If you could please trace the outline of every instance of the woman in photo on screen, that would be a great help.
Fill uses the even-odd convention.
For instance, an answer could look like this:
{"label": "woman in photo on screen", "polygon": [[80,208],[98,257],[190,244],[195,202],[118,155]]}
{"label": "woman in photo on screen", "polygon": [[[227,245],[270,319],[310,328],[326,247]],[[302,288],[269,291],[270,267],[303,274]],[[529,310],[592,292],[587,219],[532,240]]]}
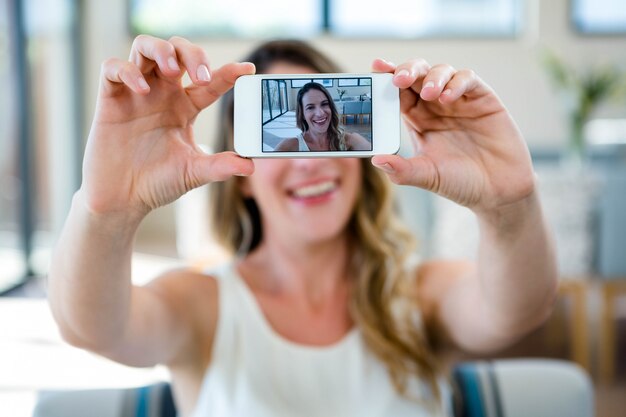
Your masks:
{"label": "woman in photo on screen", "polygon": [[330,94],[324,86],[315,82],[308,82],[297,92],[296,123],[301,132],[297,137],[285,139],[279,143],[274,150],[279,152],[312,151],[339,151],[362,150],[371,150],[371,143],[361,135],[355,132],[347,132],[340,124],[339,114]]}
{"label": "woman in photo on screen", "polygon": [[[419,152],[415,156],[379,155],[371,159],[244,159],[233,153],[233,101],[231,89],[238,76],[255,73],[341,72],[333,62],[304,42],[278,41],[262,44],[242,63],[232,63],[210,70],[205,50],[181,38],[161,39],[140,35],[132,45],[130,60],[110,59],[103,64],[96,110],[85,153],[83,183],[73,199],[71,210],[53,254],[48,283],[50,307],[66,341],[130,366],[167,365],[180,416],[448,416],[449,388],[445,381],[444,358],[458,352],[491,353],[509,345],[542,323],[549,316],[556,293],[557,276],[553,245],[543,217],[528,149],[513,120],[493,91],[475,73],[417,59],[398,65],[375,59],[373,71],[392,73],[401,93],[401,110]],[[234,257],[221,266],[207,270],[184,269],[169,271],[143,286],[132,285],[131,266],[134,234],[147,213],[173,201],[192,188],[210,183],[211,187],[211,226],[216,238]],[[471,208],[481,228],[477,261],[429,260],[414,262],[414,243],[394,209],[392,182],[423,188]],[[205,154],[195,143],[192,126],[199,112],[222,97],[222,113],[214,154]],[[182,85],[185,70],[193,83]]]}

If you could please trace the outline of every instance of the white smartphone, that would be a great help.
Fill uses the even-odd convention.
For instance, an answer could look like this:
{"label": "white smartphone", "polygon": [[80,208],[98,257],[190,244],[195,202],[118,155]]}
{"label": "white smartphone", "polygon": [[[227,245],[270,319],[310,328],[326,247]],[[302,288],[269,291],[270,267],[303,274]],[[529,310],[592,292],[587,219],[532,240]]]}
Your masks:
{"label": "white smartphone", "polygon": [[392,74],[367,73],[363,74],[342,73],[338,74],[259,75],[243,76],[237,79],[234,89],[234,149],[240,155],[246,157],[265,158],[342,157],[369,157],[379,154],[393,154],[398,152],[400,143],[399,89],[392,84]]}

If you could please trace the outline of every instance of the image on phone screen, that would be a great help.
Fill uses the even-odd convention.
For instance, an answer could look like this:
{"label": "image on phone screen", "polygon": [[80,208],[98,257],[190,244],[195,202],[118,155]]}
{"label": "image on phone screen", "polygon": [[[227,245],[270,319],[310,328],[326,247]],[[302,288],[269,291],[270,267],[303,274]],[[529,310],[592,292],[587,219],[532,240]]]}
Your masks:
{"label": "image on phone screen", "polygon": [[372,122],[372,77],[357,77],[355,78],[341,78],[305,79],[301,78],[287,79],[263,79],[261,83],[262,145],[262,153],[298,152],[373,151]]}

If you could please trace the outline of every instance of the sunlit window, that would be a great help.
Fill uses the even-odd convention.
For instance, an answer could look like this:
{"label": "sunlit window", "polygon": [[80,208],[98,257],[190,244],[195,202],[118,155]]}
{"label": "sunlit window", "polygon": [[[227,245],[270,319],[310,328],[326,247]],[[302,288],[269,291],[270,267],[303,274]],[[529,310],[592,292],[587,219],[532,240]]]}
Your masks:
{"label": "sunlit window", "polygon": [[398,38],[515,36],[520,30],[522,0],[398,0],[386,4],[376,0],[302,0],[298,1],[280,0],[253,1],[247,0],[179,0],[175,2],[168,0],[131,0],[130,14],[132,30],[136,33],[149,33],[164,36],[175,34],[194,36],[277,37],[309,37],[323,32],[340,37],[377,37]]}
{"label": "sunlit window", "polygon": [[190,36],[227,36],[250,37],[290,36],[304,37],[318,33],[322,27],[322,7],[319,0],[300,0],[296,2],[288,0],[265,0],[261,1],[239,0],[130,0],[130,17],[132,29],[136,33],[148,33],[163,36],[169,36],[174,34]]}
{"label": "sunlit window", "polygon": [[576,28],[581,32],[592,34],[626,34],[626,3],[622,0],[572,0],[572,19]]}
{"label": "sunlit window", "polygon": [[330,5],[330,28],[334,34],[348,36],[390,36],[407,38],[481,36],[513,36],[518,32],[520,24],[520,0],[399,0],[389,3],[389,7],[381,7],[381,2],[373,0],[331,0]]}

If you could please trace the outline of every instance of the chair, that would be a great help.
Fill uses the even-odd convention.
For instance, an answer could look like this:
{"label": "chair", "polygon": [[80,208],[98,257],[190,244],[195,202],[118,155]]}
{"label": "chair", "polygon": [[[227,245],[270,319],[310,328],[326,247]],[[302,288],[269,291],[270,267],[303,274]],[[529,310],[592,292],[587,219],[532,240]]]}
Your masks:
{"label": "chair", "polygon": [[[455,392],[455,417],[552,417],[556,416],[579,417],[593,417],[593,393],[590,379],[581,367],[565,361],[516,359],[491,362],[467,362],[456,366],[452,375]],[[52,391],[40,393],[33,417],[76,417],[88,415],[92,417],[176,417],[176,411],[168,383],[158,384],[135,388],[76,391]]]}
{"label": "chair", "polygon": [[367,117],[368,123],[368,125],[371,121],[371,111],[372,113],[371,105],[371,101],[363,101],[362,103],[362,107],[360,117],[360,123],[363,124],[364,122],[364,117]]}
{"label": "chair", "polygon": [[40,393],[32,417],[171,417],[176,417],[176,411],[169,383],[161,382],[155,384],[141,387],[125,388],[54,391],[45,391]]}
{"label": "chair", "polygon": [[347,118],[351,115],[356,124],[357,117],[362,113],[362,102],[358,101],[350,101],[344,103],[344,107],[343,111],[342,120],[344,124],[347,122]]}
{"label": "chair", "polygon": [[491,362],[468,362],[456,366],[453,372],[453,380],[457,387],[455,417],[554,417],[558,416],[577,417],[590,417],[594,415],[593,387],[588,374],[579,366],[568,361],[533,359],[510,359]]}

